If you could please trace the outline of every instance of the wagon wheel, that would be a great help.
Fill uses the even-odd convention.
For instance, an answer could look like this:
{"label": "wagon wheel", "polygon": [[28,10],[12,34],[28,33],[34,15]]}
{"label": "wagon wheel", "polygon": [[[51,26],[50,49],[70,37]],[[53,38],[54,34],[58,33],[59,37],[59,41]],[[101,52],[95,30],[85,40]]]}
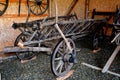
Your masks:
{"label": "wagon wheel", "polygon": [[5,12],[8,6],[8,0],[1,0],[0,3],[0,16],[2,16]]}
{"label": "wagon wheel", "polygon": [[71,54],[76,54],[75,47],[75,45],[72,39],[68,38],[68,40],[73,50],[73,52],[71,53],[69,53],[69,50],[65,42],[63,41],[65,40],[62,40],[59,42],[58,43],[54,49],[52,54],[51,57],[51,69],[54,75],[58,76],[62,76],[69,72],[73,65],[73,62],[71,62]]}
{"label": "wagon wheel", "polygon": [[[28,60],[35,56],[36,54],[36,53],[31,51],[28,51],[24,52],[16,52],[16,55],[18,59],[23,60]],[[17,46],[18,42],[24,42],[29,40],[30,37],[31,36],[24,33],[21,33],[16,39],[14,45],[15,46]],[[36,44],[32,44],[32,45],[26,45],[30,47],[31,46],[31,47],[36,46],[38,46]]]}
{"label": "wagon wheel", "polygon": [[49,6],[49,0],[27,0],[27,4],[30,9],[31,12],[35,15],[39,15],[44,14],[47,10]]}

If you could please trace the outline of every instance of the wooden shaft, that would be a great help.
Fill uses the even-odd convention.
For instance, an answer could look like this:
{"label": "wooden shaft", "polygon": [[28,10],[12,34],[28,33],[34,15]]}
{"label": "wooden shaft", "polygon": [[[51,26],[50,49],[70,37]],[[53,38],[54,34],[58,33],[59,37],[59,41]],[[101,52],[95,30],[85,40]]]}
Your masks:
{"label": "wooden shaft", "polygon": [[71,54],[72,50],[72,49],[68,41],[63,33],[59,27],[57,23],[58,21],[58,9],[57,4],[57,0],[54,0],[55,4],[55,9],[56,15],[55,13],[56,18],[56,22],[55,27],[58,31],[64,40],[67,46],[70,51]]}
{"label": "wooden shaft", "polygon": [[55,27],[61,35],[65,42],[67,46],[70,51],[71,52],[72,52],[72,48],[71,48],[70,44],[61,30],[58,25],[59,24],[55,24]]}
{"label": "wooden shaft", "polygon": [[117,46],[116,48],[107,62],[104,67],[102,71],[104,73],[107,71],[113,61],[117,54],[120,49],[120,46]]}

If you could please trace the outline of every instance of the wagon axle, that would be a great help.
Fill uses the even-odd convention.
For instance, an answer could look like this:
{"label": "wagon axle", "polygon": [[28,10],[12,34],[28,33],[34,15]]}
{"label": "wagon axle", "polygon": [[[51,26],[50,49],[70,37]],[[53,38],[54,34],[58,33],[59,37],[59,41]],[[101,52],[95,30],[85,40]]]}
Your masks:
{"label": "wagon axle", "polygon": [[63,61],[66,62],[73,63],[77,63],[76,57],[74,52],[71,53],[67,54],[69,53],[65,53],[62,58]]}

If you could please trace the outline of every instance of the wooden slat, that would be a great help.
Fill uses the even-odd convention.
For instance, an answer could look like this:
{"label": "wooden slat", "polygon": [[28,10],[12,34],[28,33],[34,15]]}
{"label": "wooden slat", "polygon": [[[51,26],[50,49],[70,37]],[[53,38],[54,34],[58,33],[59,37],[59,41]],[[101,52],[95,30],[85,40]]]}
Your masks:
{"label": "wooden slat", "polygon": [[102,70],[103,73],[107,72],[109,68],[116,56],[120,49],[120,46],[117,46],[114,51],[105,65]]}
{"label": "wooden slat", "polygon": [[51,48],[39,47],[27,47],[23,48],[15,47],[7,47],[5,48],[4,48],[3,52],[6,53],[15,52],[19,52],[32,51],[43,51],[50,52],[51,50]]}

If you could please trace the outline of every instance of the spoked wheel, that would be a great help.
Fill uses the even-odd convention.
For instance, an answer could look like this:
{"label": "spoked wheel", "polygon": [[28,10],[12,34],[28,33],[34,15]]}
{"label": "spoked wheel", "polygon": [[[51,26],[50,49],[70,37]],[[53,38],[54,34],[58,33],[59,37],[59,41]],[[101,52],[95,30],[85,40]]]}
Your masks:
{"label": "spoked wheel", "polygon": [[27,0],[27,4],[30,9],[31,12],[35,15],[39,15],[44,14],[47,10],[49,6],[49,0]]}
{"label": "spoked wheel", "polygon": [[0,0],[0,16],[4,14],[8,6],[8,0]]}
{"label": "spoked wheel", "polygon": [[74,63],[73,61],[75,57],[76,54],[74,41],[72,39],[68,38],[68,40],[73,50],[72,53],[69,53],[69,50],[64,40],[62,40],[58,43],[54,49],[52,54],[51,57],[51,69],[54,75],[58,76],[62,76],[69,72],[72,67]]}
{"label": "spoked wheel", "polygon": [[[25,52],[16,52],[16,57],[17,55],[18,59],[23,60],[28,60],[35,56],[36,54],[36,53],[31,51],[27,51]],[[25,42],[29,40],[30,36],[30,35],[23,33],[21,33],[16,39],[14,45],[14,46],[18,46],[16,45],[20,42]],[[26,45],[30,47],[38,46],[35,44],[31,44],[33,45]]]}

